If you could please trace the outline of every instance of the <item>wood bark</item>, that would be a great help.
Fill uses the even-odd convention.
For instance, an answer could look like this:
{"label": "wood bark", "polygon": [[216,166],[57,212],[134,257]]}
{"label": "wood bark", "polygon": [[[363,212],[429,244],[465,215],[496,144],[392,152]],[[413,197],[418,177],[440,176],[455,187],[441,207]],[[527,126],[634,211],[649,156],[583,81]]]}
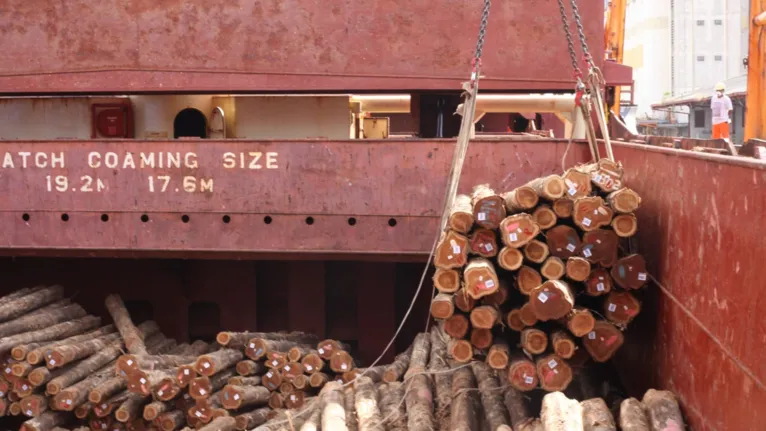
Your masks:
{"label": "wood bark", "polygon": [[355,384],[355,400],[354,404],[357,417],[359,430],[364,431],[384,431],[385,429],[382,422],[382,418],[378,401],[379,397],[378,392],[370,378],[364,377],[360,377]]}
{"label": "wood bark", "polygon": [[323,400],[324,404],[322,411],[321,429],[325,430],[330,430],[347,431],[346,418],[346,413],[343,393],[341,384],[332,382],[325,385],[320,394]]}
{"label": "wood bark", "polygon": [[624,341],[624,337],[621,331],[611,323],[604,321],[596,321],[592,331],[582,338],[584,346],[595,362],[605,362],[611,358],[621,346]]}
{"label": "wood bark", "polygon": [[267,367],[264,366],[263,363],[257,362],[250,360],[243,360],[238,362],[235,368],[238,374],[242,376],[260,375],[266,372]]}
{"label": "wood bark", "polygon": [[529,182],[527,186],[533,189],[537,195],[549,201],[552,201],[563,197],[566,189],[564,180],[559,175],[551,175],[546,177],[538,178]]}
{"label": "wood bark", "polygon": [[236,424],[236,428],[241,431],[250,430],[267,422],[270,416],[272,416],[272,410],[268,408],[259,408],[252,411],[239,414],[235,416]]}
{"label": "wood bark", "polygon": [[49,369],[59,368],[75,361],[92,355],[105,348],[121,338],[119,334],[111,334],[105,336],[86,341],[80,342],[76,344],[67,344],[54,347],[47,356],[46,365]]}
{"label": "wood bark", "polygon": [[597,197],[587,197],[579,198],[574,202],[573,221],[579,228],[586,232],[595,230],[605,226],[609,226],[612,220],[614,213],[612,209],[606,205],[602,198]]}
{"label": "wood bark", "polygon": [[471,344],[478,350],[484,350],[489,348],[492,344],[494,338],[491,330],[487,329],[477,328],[473,328],[471,332],[470,339]]}
{"label": "wood bark", "polygon": [[640,207],[642,200],[639,194],[629,188],[626,187],[610,193],[607,197],[607,201],[611,208],[617,212],[622,214],[633,213]]}
{"label": "wood bark", "polygon": [[354,413],[355,408],[354,405],[354,392],[352,387],[346,387],[343,389],[344,397],[344,406],[346,413],[346,425],[350,431],[357,431],[358,427],[358,422]]}
{"label": "wood bark", "polygon": [[608,294],[612,289],[613,286],[612,279],[608,271],[602,268],[597,268],[592,270],[585,284],[585,293],[590,296],[599,296]]}
{"label": "wood bark", "polygon": [[636,254],[632,254],[621,259],[611,268],[611,275],[615,283],[620,287],[627,290],[634,289],[639,289],[646,284],[648,277],[648,273],[646,269],[646,264],[643,256]]}
{"label": "wood bark", "polygon": [[541,421],[546,431],[583,431],[582,407],[578,401],[569,399],[562,392],[552,392],[543,397],[541,413]]}
{"label": "wood bark", "polygon": [[469,252],[472,254],[487,258],[493,257],[497,255],[499,250],[496,237],[496,232],[493,230],[481,228],[476,228],[471,234],[469,238]]}
{"label": "wood bark", "polygon": [[251,339],[256,338],[280,341],[292,341],[297,343],[314,344],[319,341],[315,335],[297,331],[291,332],[275,332],[271,333],[257,332],[221,332],[217,334],[216,341],[223,347],[238,349],[245,347]]}
{"label": "wood bark", "polygon": [[500,320],[500,314],[497,308],[487,305],[481,305],[483,306],[475,307],[471,312],[470,317],[470,321],[473,327],[473,328],[488,329],[492,329]]}
{"label": "wood bark", "polygon": [[38,364],[44,361],[46,352],[56,346],[66,344],[77,343],[85,341],[115,332],[116,328],[112,325],[107,325],[96,330],[87,332],[83,334],[73,336],[63,339],[63,340],[24,344],[15,346],[12,350],[12,357],[17,360],[22,360],[26,358],[27,362],[34,365]]}
{"label": "wood bark", "polygon": [[453,315],[455,310],[454,301],[454,295],[449,294],[439,293],[432,300],[430,310],[432,316],[436,319],[447,319]]}
{"label": "wood bark", "polygon": [[566,319],[567,321],[567,328],[575,337],[582,337],[590,333],[593,329],[596,322],[595,318],[588,309],[581,307],[575,307],[569,314]]}
{"label": "wood bark", "polygon": [[174,411],[162,414],[158,419],[159,424],[160,428],[164,431],[171,431],[182,428],[186,422],[186,412],[179,410],[174,410]]}
{"label": "wood bark", "polygon": [[449,228],[456,232],[462,233],[464,234],[470,231],[474,223],[473,208],[470,197],[466,195],[457,195],[454,200],[449,214],[448,223]]}
{"label": "wood bark", "polygon": [[502,268],[509,271],[513,271],[518,270],[522,266],[524,261],[524,257],[523,253],[519,250],[515,248],[506,246],[501,249],[497,257],[498,265]]}
{"label": "wood bark", "polygon": [[451,269],[445,269],[437,268],[432,278],[435,287],[442,293],[454,293],[460,288],[461,276],[458,271]]}
{"label": "wood bark", "polygon": [[524,255],[526,259],[532,262],[540,264],[544,262],[549,255],[549,249],[547,245],[543,242],[537,240],[533,240],[524,247]]}
{"label": "wood bark", "polygon": [[180,366],[195,361],[198,357],[194,356],[178,355],[144,355],[140,356],[128,354],[126,355],[121,355],[118,359],[116,368],[118,372],[123,371],[128,374],[141,369],[146,370],[166,369]]}
{"label": "wood bark", "polygon": [[480,226],[487,229],[496,229],[501,221],[505,218],[506,214],[505,202],[502,197],[498,196],[486,183],[481,185],[476,185],[473,189],[471,199],[471,203],[473,208],[474,222]]}
{"label": "wood bark", "polygon": [[232,431],[236,429],[236,419],[232,417],[228,416],[222,416],[224,417],[219,417],[213,420],[208,424],[198,429],[201,431]]}
{"label": "wood bark", "polygon": [[510,423],[514,431],[519,431],[529,427],[535,420],[535,418],[531,413],[526,401],[526,398],[521,392],[510,386],[506,386],[504,390],[504,403],[510,418]]}
{"label": "wood bark", "polygon": [[144,336],[133,323],[127,310],[120,296],[113,294],[105,298],[105,304],[107,309],[112,317],[114,322],[124,341],[126,348],[130,354],[143,355],[148,354],[144,341]]}
{"label": "wood bark", "polygon": [[82,333],[96,327],[100,324],[100,318],[93,316],[86,316],[81,318],[76,319],[56,324],[45,328],[23,333],[0,339],[0,353],[5,354],[10,352],[12,348],[19,344],[26,344],[35,342],[55,340]]}
{"label": "wood bark", "polygon": [[110,376],[108,370],[94,374],[75,384],[59,391],[53,398],[54,407],[58,410],[67,411],[71,411],[88,400],[88,394],[95,386],[107,380]]}
{"label": "wood bark", "polygon": [[527,392],[537,388],[539,382],[536,365],[525,356],[519,353],[513,353],[510,360],[507,375],[507,380],[512,387],[523,392]]}
{"label": "wood bark", "polygon": [[574,256],[580,255],[582,247],[582,243],[579,235],[576,230],[569,226],[563,225],[559,225],[546,231],[546,242],[549,248],[551,255],[558,257],[564,260]]}
{"label": "wood bark", "polygon": [[472,365],[473,373],[476,379],[483,408],[484,421],[488,424],[491,430],[500,431],[512,431],[508,415],[508,412],[503,404],[503,394],[499,383],[492,369],[486,364],[479,362],[474,362]]}
{"label": "wood bark", "polygon": [[468,318],[462,314],[455,314],[445,321],[444,329],[451,337],[459,339],[465,338],[468,333],[470,327]]}
{"label": "wood bark", "polygon": [[592,188],[590,178],[588,174],[581,172],[574,168],[571,168],[566,171],[562,177],[565,184],[566,190],[564,196],[573,201],[579,198],[588,196],[592,193]]}
{"label": "wood bark", "polygon": [[559,280],[548,280],[531,291],[529,301],[537,318],[542,321],[562,318],[568,315],[571,311],[574,304],[574,295],[570,287],[566,282]]}
{"label": "wood bark", "polygon": [[245,357],[241,351],[234,349],[221,349],[221,350],[200,356],[195,363],[195,368],[198,373],[204,376],[211,376],[221,371],[234,366]]}
{"label": "wood bark", "polygon": [[337,373],[341,373],[353,370],[355,367],[355,363],[352,356],[347,352],[343,350],[339,350],[334,352],[332,357],[330,359],[330,369]]}
{"label": "wood bark", "polygon": [[499,286],[499,281],[493,265],[489,260],[482,258],[473,258],[465,268],[464,273],[465,292],[474,299],[478,299],[492,294],[498,290]]}
{"label": "wood bark", "polygon": [[566,274],[569,279],[580,282],[586,281],[591,272],[591,265],[589,261],[583,258],[577,257],[572,257],[567,259],[566,266]]}
{"label": "wood bark", "polygon": [[519,332],[524,329],[527,325],[521,320],[521,309],[520,308],[516,309],[512,309],[506,314],[505,321],[506,325],[512,330]]}
{"label": "wood bark", "polygon": [[630,292],[622,291],[612,291],[607,297],[604,303],[604,316],[611,322],[623,327],[630,323],[641,311],[641,305],[637,298]]}
{"label": "wood bark", "polygon": [[520,309],[520,318],[522,322],[525,326],[531,326],[535,325],[538,321],[537,317],[534,311],[532,304],[527,301]]}
{"label": "wood bark", "polygon": [[574,340],[564,331],[559,330],[552,333],[551,338],[551,343],[555,354],[564,359],[568,359],[574,356],[577,347]]}
{"label": "wood bark", "polygon": [[528,186],[521,186],[509,192],[507,192],[501,195],[504,201],[506,208],[508,214],[513,214],[529,210],[537,206],[539,199],[537,192],[532,188]]}
{"label": "wood bark", "polygon": [[684,430],[686,426],[675,395],[669,391],[650,389],[643,395],[642,402],[650,427],[651,431],[678,430]]}
{"label": "wood bark", "polygon": [[433,258],[434,266],[441,269],[453,269],[462,267],[466,265],[468,258],[468,254],[469,242],[467,237],[451,230],[442,234],[440,240],[437,245]]}
{"label": "wood bark", "polygon": [[244,386],[257,386],[261,385],[261,376],[244,377],[246,376],[233,376],[228,379],[227,383],[231,385]]}
{"label": "wood bark", "polygon": [[504,244],[509,247],[516,248],[520,248],[532,241],[540,232],[540,227],[531,215],[524,213],[520,213],[504,218],[500,224],[500,233]]}
{"label": "wood bark", "polygon": [[[451,406],[451,422],[450,429],[454,431],[471,431],[480,429],[477,413],[479,406],[475,395],[476,383],[474,374],[470,367],[457,369],[454,373],[453,378],[452,389],[454,396]],[[408,415],[412,414],[408,407]]]}
{"label": "wood bark", "polygon": [[603,191],[607,193],[618,190],[623,187],[623,179],[624,171],[620,162],[614,162],[606,158],[602,158],[596,163],[577,167],[577,169],[588,174],[592,182]]}
{"label": "wood bark", "polygon": [[306,373],[311,374],[318,373],[322,371],[326,368],[326,364],[322,359],[317,351],[313,351],[307,355],[301,360],[301,364],[303,367]]}
{"label": "wood bark", "polygon": [[223,389],[221,397],[221,401],[224,408],[231,410],[239,409],[245,407],[266,405],[270,396],[270,391],[262,386],[244,386],[226,385]]}
{"label": "wood bark", "polygon": [[144,404],[146,404],[149,399],[143,396],[136,394],[131,394],[117,409],[115,412],[115,418],[120,422],[127,423],[141,416]]}
{"label": "wood bark", "polygon": [[81,361],[69,368],[65,368],[65,372],[52,379],[47,383],[46,388],[47,392],[55,395],[60,389],[71,385],[81,380],[105,366],[116,359],[122,350],[122,341],[118,341],[101,351]]}
{"label": "wood bark", "polygon": [[584,431],[617,431],[613,416],[603,399],[599,398],[593,398],[581,402]]}
{"label": "wood bark", "polygon": [[25,421],[21,426],[20,431],[49,431],[58,426],[65,424],[70,418],[69,414],[64,412],[58,412],[48,411],[43,413],[39,416]]}
{"label": "wood bark", "polygon": [[561,198],[554,201],[552,205],[553,210],[559,219],[570,218],[573,212],[573,201],[569,199],[565,198]]}
{"label": "wood bark", "polygon": [[525,328],[521,333],[521,347],[530,353],[535,355],[543,353],[547,349],[548,341],[548,336],[544,331],[534,328]]}
{"label": "wood bark", "polygon": [[559,280],[565,275],[566,271],[566,267],[563,261],[559,258],[555,256],[549,256],[545,261],[541,267],[540,272],[542,276],[548,280]]}
{"label": "wood bark", "polygon": [[624,238],[631,237],[636,233],[638,228],[638,224],[636,216],[632,214],[620,214],[615,216],[611,223],[612,228],[617,236]]}
{"label": "wood bark", "polygon": [[543,281],[540,273],[535,269],[529,266],[524,265],[519,270],[516,277],[517,286],[520,292],[525,295],[529,295],[536,288],[541,285]]}
{"label": "wood bark", "polygon": [[6,337],[20,333],[29,332],[45,328],[59,323],[84,317],[87,313],[80,305],[72,304],[58,308],[54,305],[44,307],[36,311],[4,323],[0,323],[0,338]]}
{"label": "wood bark", "polygon": [[34,290],[28,294],[10,300],[0,305],[0,322],[11,320],[28,313],[30,311],[54,302],[61,300],[64,296],[64,291],[63,286],[55,285]]}
{"label": "wood bark", "polygon": [[[403,431],[407,430],[407,418],[404,403],[399,402],[404,398],[404,385],[400,382],[394,382],[383,384],[379,387],[381,416],[384,420],[384,426],[388,429],[394,431]],[[435,412],[437,419],[448,420],[449,416],[449,403],[446,406],[446,413],[439,410]],[[451,378],[450,381],[450,386],[447,390],[451,391]],[[441,426],[437,429],[447,429]]]}
{"label": "wood bark", "polygon": [[532,218],[537,224],[541,230],[547,230],[556,225],[557,221],[557,216],[550,206],[546,205],[541,205],[535,209],[535,210],[532,214]]}
{"label": "wood bark", "polygon": [[619,414],[619,426],[622,431],[652,431],[645,413],[643,406],[640,401],[634,398],[629,398],[622,401]]}
{"label": "wood bark", "polygon": [[545,390],[550,392],[555,391],[564,391],[572,381],[573,375],[571,367],[561,358],[554,354],[550,354],[540,358],[536,361],[536,367],[540,382],[540,386]]}
{"label": "wood bark", "polygon": [[[447,344],[448,336],[438,325],[434,325],[431,329],[430,334],[430,348],[428,370],[432,375],[433,383],[434,417],[435,422],[441,425],[445,424],[446,416],[448,416],[452,397],[451,391],[452,377],[451,373],[446,372],[449,368],[447,360]],[[383,391],[381,388],[381,403],[383,403]],[[382,412],[385,418],[386,413]]]}
{"label": "wood bark", "polygon": [[598,229],[590,232],[586,232],[583,236],[581,255],[594,264],[599,264],[605,267],[612,267],[618,259],[619,238],[614,231],[605,229]]}

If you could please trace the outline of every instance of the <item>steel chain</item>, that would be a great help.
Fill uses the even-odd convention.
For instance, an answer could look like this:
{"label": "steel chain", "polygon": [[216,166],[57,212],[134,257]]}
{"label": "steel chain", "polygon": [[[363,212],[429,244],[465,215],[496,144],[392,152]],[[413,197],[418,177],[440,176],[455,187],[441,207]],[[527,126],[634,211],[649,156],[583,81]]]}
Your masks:
{"label": "steel chain", "polygon": [[578,32],[579,37],[581,42],[581,45],[585,59],[591,69],[595,69],[595,65],[593,59],[589,51],[580,14],[579,13],[579,9],[577,5],[576,0],[570,0]]}
{"label": "steel chain", "polygon": [[474,67],[478,67],[481,60],[488,22],[489,15],[491,3],[491,0],[484,0],[484,3],[481,20],[476,49],[474,59],[473,61]]}
{"label": "steel chain", "polygon": [[568,45],[569,52],[573,68],[576,76],[582,76],[582,73],[578,65],[576,52],[574,47],[574,43],[571,32],[569,26],[566,12],[563,0],[558,0],[559,9],[564,30]]}

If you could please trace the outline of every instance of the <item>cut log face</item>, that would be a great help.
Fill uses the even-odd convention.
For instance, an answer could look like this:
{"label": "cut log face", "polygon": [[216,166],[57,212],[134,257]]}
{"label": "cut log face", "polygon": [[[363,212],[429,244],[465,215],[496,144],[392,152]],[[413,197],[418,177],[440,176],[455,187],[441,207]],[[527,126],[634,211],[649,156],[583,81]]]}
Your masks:
{"label": "cut log face", "polygon": [[492,306],[499,307],[503,305],[507,301],[508,297],[508,289],[505,285],[501,279],[500,286],[496,292],[481,299],[482,304]]}
{"label": "cut log face", "polygon": [[539,198],[535,190],[528,186],[522,186],[502,195],[508,214],[513,214],[529,210],[533,208],[538,204]]}
{"label": "cut log face", "polygon": [[540,273],[544,277],[549,280],[558,280],[562,278],[566,272],[566,267],[563,261],[559,258],[555,256],[549,256],[545,261],[541,267]]}
{"label": "cut log face", "polygon": [[572,216],[573,208],[573,201],[567,198],[558,199],[552,203],[552,208],[557,217],[561,219],[569,218]]}
{"label": "cut log face", "polygon": [[549,255],[549,250],[547,245],[543,242],[537,240],[533,240],[524,247],[524,255],[529,261],[540,264],[544,262]]}
{"label": "cut log face", "polygon": [[412,353],[412,344],[406,351],[405,351],[397,355],[392,363],[387,366],[382,379],[386,382],[394,382],[398,381],[403,377],[409,366]]}
{"label": "cut log face", "polygon": [[436,269],[433,280],[435,286],[441,293],[454,293],[460,288],[461,278],[460,274],[458,271],[450,269]]}
{"label": "cut log face", "polygon": [[544,283],[530,292],[530,300],[535,314],[539,320],[544,321],[563,318],[569,314],[574,304],[574,296],[568,284],[559,280],[549,280]]}
{"label": "cut log face", "polygon": [[472,345],[477,349],[482,350],[489,348],[493,342],[493,336],[491,330],[478,328],[473,328],[471,332],[470,340]]}
{"label": "cut log face", "polygon": [[464,279],[466,292],[473,298],[476,299],[493,294],[499,287],[499,281],[493,265],[491,262],[483,258],[474,258],[469,262],[464,271]]}
{"label": "cut log face", "polygon": [[271,391],[276,391],[282,383],[282,378],[281,373],[277,370],[272,369],[267,372],[262,378],[262,383],[265,387]]}
{"label": "cut log face", "polygon": [[552,334],[551,339],[551,343],[553,347],[554,353],[564,359],[568,359],[574,356],[576,349],[576,345],[574,341],[566,332],[562,331],[557,331]]}
{"label": "cut log face", "polygon": [[526,185],[533,189],[540,197],[541,197],[547,200],[552,201],[563,197],[566,190],[565,186],[565,182],[558,174],[545,177],[533,180]]}
{"label": "cut log face", "polygon": [[341,373],[349,371],[355,368],[353,359],[351,355],[347,352],[343,350],[340,350],[333,353],[333,355],[330,359],[330,367],[333,371],[337,373]]}
{"label": "cut log face", "polygon": [[607,270],[600,268],[595,268],[591,273],[586,281],[586,286],[585,293],[590,296],[599,296],[608,294],[612,290],[613,284],[612,279]]}
{"label": "cut log face", "polygon": [[483,305],[475,308],[471,311],[470,318],[471,323],[474,328],[490,329],[499,322],[500,314],[496,307]]}
{"label": "cut log face", "polygon": [[641,198],[636,192],[631,189],[626,187],[610,193],[607,197],[607,201],[612,209],[619,213],[626,214],[635,212],[641,206]]}
{"label": "cut log face", "polygon": [[271,393],[264,386],[244,386],[226,385],[223,389],[221,395],[221,403],[224,408],[232,410],[250,406],[262,406],[267,404]]}
{"label": "cut log face", "polygon": [[564,259],[574,256],[580,255],[582,245],[580,237],[576,230],[570,226],[560,225],[546,231],[546,241],[551,255]]}
{"label": "cut log face", "polygon": [[523,265],[524,257],[521,251],[515,248],[509,247],[505,246],[507,247],[503,247],[497,257],[498,265],[502,268],[509,271],[514,271],[519,269]]}
{"label": "cut log face", "polygon": [[453,340],[449,343],[448,351],[451,357],[456,361],[462,363],[467,363],[473,359],[473,349],[472,345],[468,340],[457,339]]}
{"label": "cut log face", "polygon": [[432,301],[431,304],[431,315],[436,319],[441,319],[439,320],[447,319],[454,314],[454,296],[450,294],[439,293]]}
{"label": "cut log face", "polygon": [[636,398],[629,398],[622,401],[619,414],[619,423],[621,431],[651,431],[648,420],[644,411],[643,405]]}
{"label": "cut log face", "polygon": [[614,291],[609,294],[604,303],[604,316],[610,321],[619,325],[625,326],[639,314],[641,309],[641,303],[629,292],[624,292]]}
{"label": "cut log face", "polygon": [[535,364],[528,359],[522,356],[514,356],[511,360],[508,369],[507,380],[512,387],[523,392],[527,392],[537,388],[539,383],[537,371]]}
{"label": "cut log face", "polygon": [[521,319],[521,309],[514,309],[509,312],[506,315],[505,321],[507,326],[512,330],[519,332],[526,327],[525,323]]}
{"label": "cut log face", "polygon": [[467,255],[469,246],[468,238],[454,231],[443,233],[435,251],[433,260],[436,267],[443,269],[453,269],[465,266],[467,262]]}
{"label": "cut log face", "polygon": [[673,430],[677,429],[682,430],[686,428],[679,406],[678,402],[674,394],[669,391],[650,389],[644,394],[642,401],[648,419],[652,430]]}
{"label": "cut log face", "polygon": [[507,343],[501,340],[497,341],[491,346],[487,355],[487,364],[492,368],[498,370],[504,370],[508,365],[510,358],[510,349]]}
{"label": "cut log face", "polygon": [[573,375],[572,369],[569,366],[563,359],[554,354],[545,356],[537,360],[536,365],[541,387],[545,390],[550,392],[557,391],[564,391],[572,381]]}
{"label": "cut log face", "polygon": [[542,428],[547,431],[565,431],[584,430],[582,414],[582,408],[577,400],[568,399],[562,392],[553,392],[544,396],[543,399],[540,417],[542,424]]}
{"label": "cut log face", "polygon": [[457,195],[454,200],[453,203],[448,220],[448,226],[454,231],[465,234],[469,232],[474,223],[473,210],[470,197],[466,195]]}
{"label": "cut log face", "polygon": [[593,398],[581,402],[584,431],[617,431],[614,419],[604,400],[600,398]]}
{"label": "cut log face", "polygon": [[471,235],[469,241],[469,250],[471,254],[478,255],[482,257],[488,258],[496,256],[498,254],[499,248],[497,244],[496,234],[494,230],[478,228]]}
{"label": "cut log face", "polygon": [[332,339],[321,340],[317,345],[317,352],[321,358],[326,360],[330,360],[335,351],[342,350],[350,350],[349,346]]}
{"label": "cut log face", "polygon": [[605,362],[611,358],[621,346],[624,341],[623,333],[611,323],[604,321],[597,321],[592,331],[582,338],[584,346],[595,362]]}
{"label": "cut log face", "polygon": [[583,258],[577,257],[572,257],[567,260],[566,267],[566,276],[572,280],[581,282],[587,280],[587,279],[591,272],[591,266],[589,261]]}
{"label": "cut log face", "polygon": [[468,318],[462,314],[455,314],[445,321],[444,329],[446,333],[450,335],[451,337],[459,339],[463,338],[467,335],[469,328],[469,323]]}
{"label": "cut log face", "polygon": [[309,385],[313,388],[322,388],[329,380],[329,376],[322,372],[313,374],[309,378]]}
{"label": "cut log face", "polygon": [[571,333],[577,337],[583,337],[593,331],[596,321],[593,315],[588,309],[580,307],[575,307],[567,317],[567,327]]}
{"label": "cut log face", "polygon": [[646,264],[643,256],[637,254],[633,254],[619,260],[611,269],[611,274],[614,281],[618,286],[624,289],[639,289],[646,284],[648,276],[646,269]]}
{"label": "cut log face", "polygon": [[638,226],[637,220],[635,215],[631,214],[618,214],[612,221],[611,225],[615,233],[620,237],[625,238],[633,236],[637,232]]}
{"label": "cut log face", "polygon": [[585,258],[590,262],[594,264],[600,264],[605,267],[612,267],[617,260],[619,244],[619,239],[613,230],[599,229],[590,232],[586,232],[583,236],[581,256]]}
{"label": "cut log face", "polygon": [[524,325],[531,326],[535,325],[538,321],[536,314],[535,316],[534,308],[531,303],[527,302],[520,309],[520,318]]}
{"label": "cut log face", "polygon": [[462,288],[455,293],[455,306],[460,310],[467,313],[471,311],[476,305],[476,300],[470,296],[464,288]]}
{"label": "cut log face", "polygon": [[621,165],[605,158],[596,163],[583,168],[589,173],[591,180],[598,188],[607,193],[617,191],[623,187],[623,179],[624,171]]}
{"label": "cut log face", "polygon": [[556,225],[557,219],[556,213],[549,206],[545,205],[541,205],[535,209],[532,215],[533,219],[537,223],[541,230],[546,230]]}
{"label": "cut log face", "polygon": [[489,229],[496,229],[501,221],[505,218],[506,214],[505,202],[502,197],[495,194],[495,192],[486,185],[478,185],[473,188],[472,198],[473,212],[475,223],[482,227]]}
{"label": "cut log face", "polygon": [[562,177],[566,186],[566,191],[565,196],[573,201],[579,198],[589,196],[592,191],[592,187],[589,175],[585,173],[581,172],[574,168],[572,168],[567,170],[563,177]]}
{"label": "cut log face", "polygon": [[525,295],[529,295],[532,291],[543,283],[541,274],[535,269],[525,265],[519,269],[516,280],[519,291]]}
{"label": "cut log face", "polygon": [[548,344],[548,338],[546,333],[541,330],[534,328],[526,328],[521,333],[521,346],[528,352],[535,355],[545,352]]}
{"label": "cut log face", "polygon": [[509,216],[501,221],[500,226],[500,231],[503,242],[506,246],[514,248],[519,248],[524,246],[536,237],[540,232],[540,227],[529,214],[522,213]]}
{"label": "cut log face", "polygon": [[312,352],[305,356],[301,360],[301,364],[305,372],[309,374],[319,373],[324,369],[326,365],[324,361],[317,352]]}
{"label": "cut log face", "polygon": [[612,220],[614,213],[612,209],[607,206],[601,197],[584,197],[575,200],[574,205],[573,220],[579,228],[586,232],[592,231],[605,226],[609,226]]}

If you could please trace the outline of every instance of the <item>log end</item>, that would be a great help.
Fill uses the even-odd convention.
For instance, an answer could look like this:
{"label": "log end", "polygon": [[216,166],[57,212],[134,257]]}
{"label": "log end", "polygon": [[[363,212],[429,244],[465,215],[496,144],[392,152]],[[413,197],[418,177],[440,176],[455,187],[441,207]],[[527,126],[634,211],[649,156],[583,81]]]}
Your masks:
{"label": "log end", "polygon": [[451,357],[456,361],[462,363],[466,363],[473,359],[473,348],[470,342],[466,340],[454,340],[450,342],[448,350]]}
{"label": "log end", "polygon": [[541,267],[540,272],[542,276],[549,280],[557,280],[561,279],[564,275],[566,271],[565,265],[561,259],[554,256],[549,256],[545,261]]}
{"label": "log end", "polygon": [[571,367],[561,358],[556,355],[548,355],[536,361],[537,371],[540,378],[540,384],[543,389],[550,392],[557,391],[564,391],[572,381],[573,375]]}
{"label": "log end", "polygon": [[591,356],[596,362],[605,362],[611,358],[621,346],[624,341],[624,336],[620,330],[610,323],[603,321],[599,321],[595,323],[593,330],[583,337],[583,345]]}
{"label": "log end", "polygon": [[557,221],[557,217],[554,211],[550,207],[546,206],[540,206],[534,211],[532,215],[534,220],[537,224],[541,230],[546,230],[551,228],[556,225]]}
{"label": "log end", "polygon": [[638,226],[637,220],[634,214],[621,214],[616,216],[612,221],[611,225],[615,233],[620,237],[625,238],[633,236],[637,232]]}
{"label": "log end", "polygon": [[512,330],[519,332],[523,330],[526,326],[524,322],[522,321],[521,316],[521,309],[514,309],[507,313],[505,321],[507,326]]}
{"label": "log end", "polygon": [[590,311],[586,309],[575,309],[568,317],[567,327],[572,334],[578,337],[582,337],[592,332],[596,322],[594,317]]}
{"label": "log end", "polygon": [[548,246],[544,243],[537,240],[533,240],[524,247],[524,254],[527,259],[535,263],[543,263],[549,255],[549,251]]}
{"label": "log end", "polygon": [[536,288],[542,284],[542,277],[538,271],[531,267],[524,265],[518,271],[516,280],[518,289],[522,294],[529,295]]}
{"label": "log end", "polygon": [[441,292],[446,293],[455,293],[460,287],[460,274],[458,271],[451,269],[437,269],[433,277],[434,286]]}
{"label": "log end", "polygon": [[508,370],[507,380],[513,388],[523,392],[527,392],[537,388],[539,383],[537,371],[534,363],[526,359],[516,359],[511,361]]}
{"label": "log end", "polygon": [[219,332],[216,336],[216,342],[220,345],[224,347],[226,347],[230,342],[232,338],[232,334],[229,332]]}
{"label": "log end", "polygon": [[489,348],[492,344],[493,340],[493,336],[491,330],[487,329],[479,328],[473,328],[471,332],[470,341],[472,345],[479,349],[485,349]]}
{"label": "log end", "polygon": [[445,332],[454,338],[460,339],[465,337],[468,332],[470,325],[467,317],[461,314],[455,314],[445,321],[444,328]]}
{"label": "log end", "polygon": [[500,252],[497,257],[498,265],[502,268],[509,271],[514,271],[519,269],[523,264],[524,260],[524,256],[521,251],[515,248],[505,246],[507,247],[502,248]]}

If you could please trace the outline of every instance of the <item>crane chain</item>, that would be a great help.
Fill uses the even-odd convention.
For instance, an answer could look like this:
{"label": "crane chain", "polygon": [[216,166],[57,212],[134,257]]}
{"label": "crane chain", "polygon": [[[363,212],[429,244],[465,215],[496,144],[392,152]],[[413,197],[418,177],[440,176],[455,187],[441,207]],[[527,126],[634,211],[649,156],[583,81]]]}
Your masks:
{"label": "crane chain", "polygon": [[563,27],[567,41],[568,47],[573,69],[574,69],[575,76],[580,77],[582,76],[582,72],[578,65],[576,52],[574,47],[574,43],[568,22],[567,16],[563,0],[558,0],[558,4],[562,22]]}
{"label": "crane chain", "polygon": [[588,64],[591,69],[595,69],[596,68],[591,55],[589,51],[587,42],[581,17],[579,13],[579,9],[576,0],[570,0],[571,5],[581,45],[585,60]]}
{"label": "crane chain", "polygon": [[488,22],[491,3],[491,0],[484,0],[484,2],[481,19],[474,59],[473,62],[476,67],[479,64],[482,56]]}

